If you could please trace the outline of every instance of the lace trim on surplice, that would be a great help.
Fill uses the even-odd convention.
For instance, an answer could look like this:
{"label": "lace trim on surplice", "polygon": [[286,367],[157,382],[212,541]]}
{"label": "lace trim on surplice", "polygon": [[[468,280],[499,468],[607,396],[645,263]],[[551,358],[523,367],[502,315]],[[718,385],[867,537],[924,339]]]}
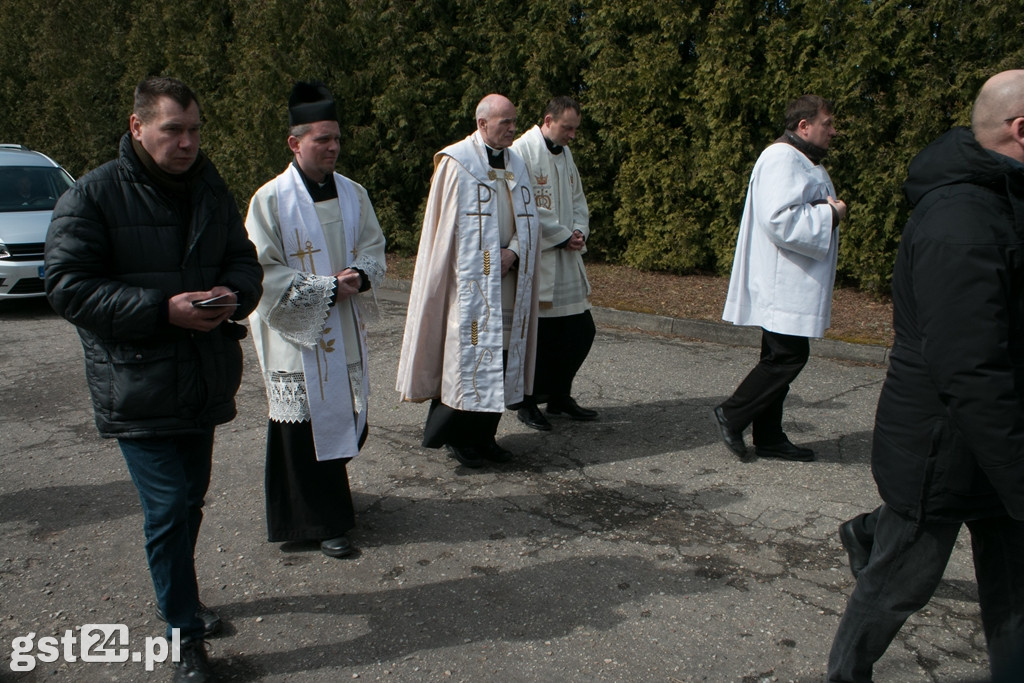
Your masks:
{"label": "lace trim on surplice", "polygon": [[359,270],[366,274],[373,288],[379,287],[383,282],[385,274],[385,267],[376,260],[367,256],[358,256],[355,260],[349,267]]}
{"label": "lace trim on surplice", "polygon": [[308,421],[310,417],[304,375],[301,371],[288,373],[275,371],[264,374],[268,398],[270,419],[279,422],[287,423]]}
{"label": "lace trim on surplice", "polygon": [[386,270],[385,266],[375,259],[368,257],[360,256],[349,266],[365,273],[370,282],[371,287],[368,291],[361,293],[353,299],[353,303],[358,306],[363,324],[379,322],[380,315],[376,292],[383,283]]}
{"label": "lace trim on surplice", "polygon": [[[264,378],[267,390],[270,419],[281,423],[303,422],[311,419],[308,403],[304,374],[300,372],[285,373],[274,371],[266,374]],[[363,375],[361,363],[356,362],[347,365],[350,389],[353,399],[353,408],[358,415],[367,409],[362,393],[362,379]]]}
{"label": "lace trim on surplice", "polygon": [[267,324],[288,340],[305,347],[313,347],[319,342],[325,322],[329,314],[330,304],[336,284],[334,276],[323,276],[304,273],[296,273],[291,284],[283,294],[278,304],[268,317]]}

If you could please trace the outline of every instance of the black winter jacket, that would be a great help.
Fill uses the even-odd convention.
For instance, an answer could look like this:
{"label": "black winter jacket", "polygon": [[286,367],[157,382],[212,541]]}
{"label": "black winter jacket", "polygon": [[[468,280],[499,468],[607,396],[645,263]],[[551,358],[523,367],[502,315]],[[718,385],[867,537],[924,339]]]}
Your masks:
{"label": "black winter jacket", "polygon": [[207,333],[174,327],[166,321],[166,300],[184,291],[206,291],[220,284],[238,292],[239,305],[232,318],[243,319],[254,309],[262,293],[262,271],[231,194],[210,162],[189,185],[188,196],[176,199],[155,184],[142,165],[127,133],[121,140],[119,157],[84,176],[58,200],[47,236],[45,251],[45,280],[48,299],[58,313],[77,326],[83,346],[87,376],[98,429],[103,437],[148,438],[193,432],[232,420],[236,413],[234,399],[241,380],[242,358],[239,340],[245,336],[245,328],[230,321]]}
{"label": "black winter jacket", "polygon": [[898,512],[921,521],[962,521],[1008,513],[1016,519],[1024,520],[1024,165],[981,148],[968,128],[956,128],[934,141],[912,161],[904,190],[914,209],[901,238],[893,279],[894,341],[889,370],[879,399],[873,441],[872,470],[883,500]]}

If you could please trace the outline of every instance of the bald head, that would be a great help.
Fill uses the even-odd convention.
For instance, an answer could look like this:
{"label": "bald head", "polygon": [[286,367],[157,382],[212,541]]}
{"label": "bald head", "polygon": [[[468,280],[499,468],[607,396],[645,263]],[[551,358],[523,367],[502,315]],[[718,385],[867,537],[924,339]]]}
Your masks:
{"label": "bald head", "polygon": [[973,105],[971,126],[976,139],[984,147],[1024,162],[1024,70],[1009,70],[997,74],[986,81],[982,87]]}
{"label": "bald head", "polygon": [[495,149],[503,149],[511,145],[515,138],[516,122],[516,108],[508,98],[498,94],[490,94],[483,98],[477,106],[476,119],[478,130],[485,143]]}

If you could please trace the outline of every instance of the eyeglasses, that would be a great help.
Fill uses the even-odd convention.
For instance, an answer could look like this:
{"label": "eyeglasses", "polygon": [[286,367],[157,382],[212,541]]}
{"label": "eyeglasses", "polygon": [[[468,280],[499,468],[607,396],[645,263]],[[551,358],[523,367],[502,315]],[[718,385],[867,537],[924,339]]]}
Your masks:
{"label": "eyeglasses", "polygon": [[1004,123],[1008,123],[1016,120],[1020,118],[1024,118],[1024,114],[1020,115],[1019,115],[1004,119]]}

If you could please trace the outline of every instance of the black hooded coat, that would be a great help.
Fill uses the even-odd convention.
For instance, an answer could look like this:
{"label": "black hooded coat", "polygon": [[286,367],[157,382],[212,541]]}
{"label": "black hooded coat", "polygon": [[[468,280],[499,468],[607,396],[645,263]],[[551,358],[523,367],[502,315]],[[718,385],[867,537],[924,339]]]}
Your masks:
{"label": "black hooded coat", "polygon": [[894,340],[889,370],[879,399],[872,450],[872,470],[882,499],[897,512],[917,520],[954,522],[1006,514],[1024,521],[1024,164],[982,148],[968,128],[955,128],[934,141],[912,161],[904,190],[914,210],[902,234],[893,278]]}

